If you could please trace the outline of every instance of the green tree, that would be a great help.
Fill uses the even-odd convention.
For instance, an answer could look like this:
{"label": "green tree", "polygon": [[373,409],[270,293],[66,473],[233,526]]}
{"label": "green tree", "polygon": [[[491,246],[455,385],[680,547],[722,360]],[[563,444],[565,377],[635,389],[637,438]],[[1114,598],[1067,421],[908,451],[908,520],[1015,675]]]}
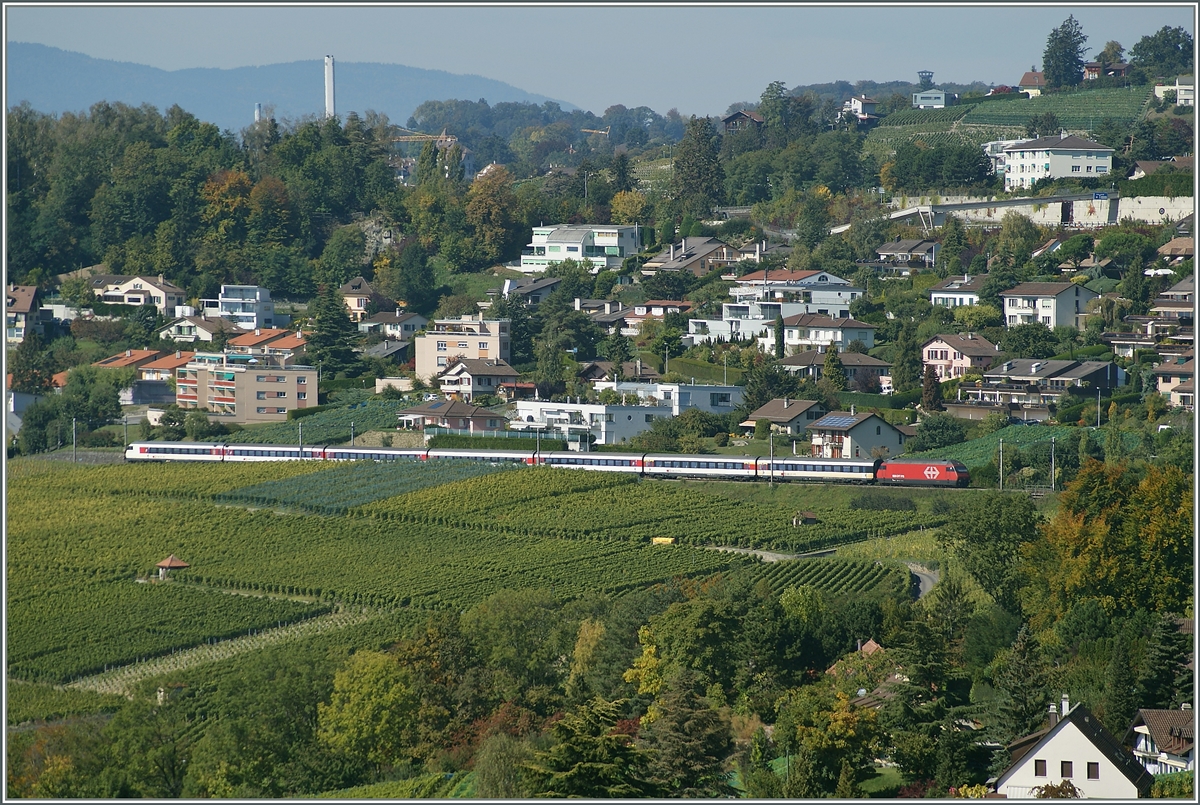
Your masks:
{"label": "green tree", "polygon": [[784,397],[796,398],[800,390],[800,382],[796,377],[774,364],[763,363],[752,368],[745,375],[746,382],[742,405],[738,412],[746,417],[771,400]]}
{"label": "green tree", "polygon": [[846,374],[836,344],[831,341],[826,350],[822,371],[822,379],[828,383],[837,391],[845,390],[847,383]]}
{"label": "green tree", "polygon": [[597,697],[569,712],[550,729],[556,742],[549,750],[536,752],[534,760],[527,766],[532,779],[532,789],[537,796],[560,798],[631,798],[655,796],[658,788],[648,779],[648,755],[634,745],[628,736],[613,732],[620,702],[609,702]]}
{"label": "green tree", "polygon": [[781,359],[785,357],[785,330],[784,317],[781,315],[775,319],[773,330],[774,338],[774,355],[777,360]]}
{"label": "green tree", "polygon": [[972,502],[970,512],[963,511],[938,531],[938,542],[948,548],[980,585],[1000,606],[1013,613],[1019,613],[1018,593],[1022,585],[1020,570],[1021,545],[1036,539],[1039,519],[1035,506],[1027,496],[989,492]]}
{"label": "green tree", "polygon": [[513,187],[513,177],[504,166],[493,166],[486,173],[473,181],[467,195],[465,210],[466,219],[474,229],[475,239],[480,258],[487,264],[498,263],[518,255],[523,224],[516,216],[517,205]]}
{"label": "green tree", "polygon": [[684,137],[675,148],[672,179],[672,192],[684,212],[699,218],[709,216],[713,207],[721,202],[725,177],[719,157],[719,137],[708,117],[700,118],[693,117],[688,121]]}
{"label": "green tree", "polygon": [[318,365],[323,372],[331,376],[338,372],[352,367],[356,360],[353,348],[358,338],[358,332],[350,317],[343,298],[334,284],[326,284],[321,286],[316,297],[310,305],[314,328],[307,338],[306,351],[309,361]]}
{"label": "green tree", "polygon": [[944,410],[941,383],[934,366],[931,364],[926,366],[923,380],[922,401],[922,407],[927,411],[939,411]]}
{"label": "green tree", "polygon": [[1032,322],[1009,327],[1004,331],[1001,341],[1001,346],[1005,353],[1016,357],[1041,359],[1050,357],[1058,352],[1058,342],[1049,326],[1038,322]]}
{"label": "green tree", "polygon": [[10,388],[13,392],[33,394],[43,394],[51,388],[53,369],[42,338],[35,330],[28,329],[24,338],[13,353],[9,368],[12,377]]}
{"label": "green tree", "polygon": [[1103,723],[1112,733],[1127,729],[1135,714],[1139,704],[1136,671],[1131,659],[1127,636],[1123,630],[1116,637],[1104,676]]}
{"label": "green tree", "polygon": [[922,452],[928,450],[935,450],[965,441],[966,430],[961,420],[947,414],[933,414],[924,417],[918,424],[916,436],[908,442],[909,452]]}
{"label": "green tree", "polygon": [[1051,698],[1047,662],[1037,641],[1026,626],[1022,626],[1010,648],[998,661],[995,684],[998,694],[998,737],[1002,743],[1033,733],[1044,726]]}
{"label": "green tree", "polygon": [[335,674],[330,704],[318,703],[318,738],[330,749],[353,760],[365,760],[382,768],[403,759],[413,741],[414,718],[418,704],[407,675],[393,657],[380,652],[361,650],[350,656],[343,668]]}
{"label": "green tree", "polygon": [[735,793],[728,780],[725,767],[734,745],[729,723],[694,689],[698,681],[692,674],[681,674],[673,679],[667,688],[659,693],[653,707],[658,716],[642,731],[641,742],[651,751],[650,776],[664,796],[686,798],[731,796]]}
{"label": "green tree", "polygon": [[1193,63],[1193,37],[1185,28],[1165,26],[1152,35],[1143,36],[1129,51],[1130,63],[1145,70],[1153,76],[1171,77],[1191,71]]}
{"label": "green tree", "polygon": [[489,799],[527,799],[533,794],[533,787],[528,766],[534,759],[534,750],[529,742],[504,733],[497,733],[484,740],[474,758],[474,769],[476,777],[476,796]]}
{"label": "green tree", "polygon": [[896,391],[908,391],[916,388],[920,380],[921,362],[921,349],[916,337],[916,326],[911,323],[905,323],[900,329],[896,339],[892,373],[893,386]]}
{"label": "green tree", "polygon": [[1148,640],[1142,675],[1139,680],[1140,702],[1144,707],[1164,709],[1177,709],[1182,702],[1191,700],[1190,672],[1187,666],[1192,654],[1188,645],[1187,635],[1181,632],[1174,616],[1169,614],[1159,614],[1156,619]]}
{"label": "green tree", "polygon": [[362,228],[356,225],[338,228],[330,238],[320,257],[318,281],[337,288],[362,273],[365,263],[366,238]]}
{"label": "green tree", "polygon": [[1114,40],[1110,40],[1105,45],[1097,59],[1101,64],[1110,65],[1121,63],[1124,55],[1124,49],[1120,43]]}
{"label": "green tree", "polygon": [[1048,35],[1043,57],[1043,71],[1047,85],[1051,88],[1077,86],[1082,80],[1087,38],[1078,22],[1072,15]]}

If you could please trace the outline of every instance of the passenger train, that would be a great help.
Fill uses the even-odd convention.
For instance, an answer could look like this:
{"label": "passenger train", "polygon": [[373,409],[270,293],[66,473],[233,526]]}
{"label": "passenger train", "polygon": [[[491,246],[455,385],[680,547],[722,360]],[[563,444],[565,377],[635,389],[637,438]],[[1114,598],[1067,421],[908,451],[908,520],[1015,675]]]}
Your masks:
{"label": "passenger train", "polygon": [[506,462],[598,471],[631,473],[649,477],[705,477],[724,479],[874,483],[947,487],[966,487],[970,481],[967,468],[958,461],[934,459],[827,459],[803,456],[755,457],[639,453],[581,452],[543,452],[523,450],[416,449],[312,445],[204,444],[169,442],[139,442],[128,445],[125,454],[126,461],[187,461],[232,462],[303,460],[332,461],[467,460],[497,463]]}

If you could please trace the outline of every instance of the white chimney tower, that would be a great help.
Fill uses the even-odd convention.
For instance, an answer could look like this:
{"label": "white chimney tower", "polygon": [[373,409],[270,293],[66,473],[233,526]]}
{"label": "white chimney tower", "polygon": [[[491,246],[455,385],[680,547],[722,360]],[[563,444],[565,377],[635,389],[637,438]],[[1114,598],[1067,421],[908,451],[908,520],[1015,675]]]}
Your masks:
{"label": "white chimney tower", "polygon": [[324,64],[325,68],[325,118],[333,117],[335,113],[334,76],[334,58],[330,55],[326,55]]}
{"label": "white chimney tower", "polygon": [[256,123],[260,122],[261,118],[261,103],[255,103],[254,108],[254,122]]}

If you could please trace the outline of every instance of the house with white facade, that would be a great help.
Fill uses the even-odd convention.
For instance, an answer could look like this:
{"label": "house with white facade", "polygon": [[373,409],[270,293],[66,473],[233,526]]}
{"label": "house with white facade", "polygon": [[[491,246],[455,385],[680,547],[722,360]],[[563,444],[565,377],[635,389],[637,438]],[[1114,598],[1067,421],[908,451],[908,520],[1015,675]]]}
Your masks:
{"label": "house with white facade", "polygon": [[1004,178],[1006,191],[1032,187],[1035,182],[1046,179],[1069,177],[1084,178],[1108,177],[1112,170],[1113,148],[1062,132],[1060,134],[1019,142],[1004,149],[1006,164]]}
{"label": "house with white facade", "polygon": [[936,264],[938,253],[941,247],[936,241],[921,239],[898,239],[894,241],[886,243],[875,250],[881,261],[893,264],[919,265],[932,266]]}
{"label": "house with white facade", "polygon": [[1048,327],[1067,326],[1084,329],[1088,302],[1099,297],[1098,293],[1087,288],[1082,283],[1064,282],[1026,282],[999,294],[1003,302],[1003,311],[1006,325],[1011,327],[1029,323],[1041,323]]}
{"label": "house with white facade", "polygon": [[200,299],[200,306],[205,316],[223,318],[233,322],[240,330],[252,330],[264,328],[272,328],[276,326],[274,307],[269,290],[260,286],[246,285],[228,285],[222,284],[217,299]]}
{"label": "house with white facade", "polygon": [[952,308],[960,306],[970,306],[979,304],[980,299],[979,295],[988,278],[986,274],[972,275],[952,275],[931,287],[928,291],[932,305]]}
{"label": "house with white facade", "polygon": [[1131,749],[1134,755],[1150,774],[1165,774],[1183,771],[1194,771],[1194,750],[1195,714],[1189,704],[1184,704],[1180,710],[1139,709],[1124,737],[1123,744]]}
{"label": "house with white facade", "polygon": [[1006,161],[1004,149],[1023,141],[1021,140],[1013,139],[1011,140],[997,140],[984,143],[981,146],[992,165],[993,173],[998,176],[1003,176],[1006,171]]}
{"label": "house with white facade", "polygon": [[610,381],[594,383],[595,391],[613,390],[623,401],[618,404],[555,402],[540,400],[518,400],[509,428],[515,430],[537,430],[565,438],[572,449],[576,449],[591,436],[595,444],[610,445],[623,443],[650,429],[655,419],[674,417],[692,407],[708,412],[727,414],[741,404],[744,387],[737,386]]}
{"label": "house with white facade", "polygon": [[1071,706],[1064,694],[1061,719],[1055,704],[1050,705],[1048,726],[1041,731],[1019,738],[1007,747],[1012,759],[1008,768],[997,777],[995,792],[1011,799],[1031,799],[1036,797],[1034,788],[1069,781],[1080,791],[1083,798],[1112,800],[1145,798],[1149,795],[1154,779],[1131,751],[1122,745],[1087,708],[1081,705]]}
{"label": "house with white facade", "polygon": [[746,420],[740,423],[740,427],[750,430],[754,429],[758,421],[764,419],[771,423],[771,430],[777,433],[784,433],[795,436],[803,436],[807,426],[822,418],[827,412],[823,403],[809,400],[790,400],[786,398],[778,398],[770,401],[751,413]]}
{"label": "house with white facade", "polygon": [[522,252],[519,270],[525,273],[543,272],[550,266],[569,259],[578,262],[590,261],[592,274],[605,269],[619,269],[625,257],[637,254],[640,248],[638,228],[631,226],[575,224],[533,227],[531,241]]}
{"label": "house with white facade", "polygon": [[932,88],[913,93],[912,100],[912,108],[921,109],[937,109],[944,108],[947,104],[947,93],[943,90]]}
{"label": "house with white facade", "polygon": [[202,316],[185,316],[174,319],[167,327],[159,331],[160,338],[181,343],[211,342],[222,334],[231,337],[240,335],[245,332],[228,320],[221,318],[210,318]]}
{"label": "house with white facade", "polygon": [[359,322],[358,327],[359,332],[366,333],[379,333],[390,339],[408,340],[428,324],[429,319],[416,313],[404,312],[401,308],[397,308],[393,311],[380,312]]}
{"label": "house with white facade", "polygon": [[[758,301],[815,301],[815,292],[830,290],[856,292],[859,297],[864,293],[861,289],[852,289],[850,281],[825,271],[815,270],[797,270],[763,269],[746,274],[740,277],[732,278],[735,283],[728,294],[737,302]],[[831,301],[836,298],[827,295],[819,297],[824,301]]]}
{"label": "house with white facade", "polygon": [[834,411],[806,426],[806,430],[810,433],[812,457],[831,459],[863,459],[893,457],[902,454],[906,435],[877,414]]}
{"label": "house with white facade", "polygon": [[[787,318],[809,313],[829,316],[833,318],[849,319],[849,296],[859,297],[864,293],[861,289],[838,290],[842,285],[825,289],[814,290],[811,297],[820,301],[773,301],[769,302],[747,301],[722,304],[721,319],[688,319],[689,335],[693,343],[734,340],[760,337],[773,330],[775,320],[781,317]],[[833,297],[836,301],[832,302],[824,301],[825,296]]]}
{"label": "house with white facade", "polygon": [[[839,354],[849,390],[857,390],[860,386],[878,387],[884,378],[889,376],[892,364],[866,354],[849,351],[844,351]],[[815,381],[822,377],[826,354],[815,350],[807,350],[786,357],[775,362],[777,366],[791,374],[811,379]]]}
{"label": "house with white facade", "polygon": [[[823,353],[832,341],[842,353],[852,341],[859,340],[869,351],[874,345],[874,325],[849,318],[835,318],[814,314],[802,314],[784,318],[785,353],[794,353],[807,350],[816,350]],[[759,340],[759,348],[770,353],[774,350],[775,337],[773,328]]]}
{"label": "house with white facade", "polygon": [[160,274],[157,279],[140,276],[116,275],[95,275],[88,278],[92,290],[98,299],[107,304],[119,304],[135,306],[151,304],[156,307],[160,315],[167,316],[171,314],[176,306],[183,305],[185,300],[185,290],[169,282]]}
{"label": "house with white facade", "polygon": [[922,346],[923,367],[933,366],[939,380],[943,382],[955,378],[959,378],[974,370],[980,373],[990,368],[999,351],[999,347],[983,337],[973,333],[940,334],[933,337]]}
{"label": "house with white facade", "polygon": [[1153,369],[1159,393],[1167,396],[1172,407],[1183,407],[1191,410],[1194,405],[1194,349],[1157,364]]}

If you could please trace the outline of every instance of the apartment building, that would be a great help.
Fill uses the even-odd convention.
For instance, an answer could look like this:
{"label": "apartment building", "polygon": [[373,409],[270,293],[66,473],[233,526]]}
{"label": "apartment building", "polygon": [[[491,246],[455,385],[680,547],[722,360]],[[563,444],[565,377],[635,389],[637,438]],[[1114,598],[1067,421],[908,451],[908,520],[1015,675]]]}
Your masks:
{"label": "apartment building", "polygon": [[222,318],[230,321],[242,330],[251,330],[276,327],[276,319],[269,289],[253,285],[223,285],[216,299],[201,299],[200,304],[205,316]]}
{"label": "apartment building", "polygon": [[413,338],[416,375],[426,382],[430,382],[459,359],[477,359],[507,362],[510,358],[510,321],[506,319],[490,320],[465,315],[457,319],[438,319],[429,324],[424,332]]}
{"label": "apartment building", "polygon": [[318,370],[311,366],[282,366],[251,362],[251,356],[216,353],[197,353],[192,361],[176,370],[176,403],[183,409],[205,408],[211,413],[242,423],[286,421],[288,411],[317,405]]}
{"label": "apartment building", "polygon": [[1011,327],[1029,323],[1042,323],[1048,327],[1067,326],[1084,329],[1088,303],[1100,295],[1079,283],[1065,282],[1026,282],[999,294],[1004,304],[1003,312],[1007,326]]}
{"label": "apartment building", "polygon": [[637,227],[631,226],[573,224],[533,227],[531,241],[522,252],[519,270],[525,273],[543,273],[549,266],[569,259],[581,263],[587,260],[591,265],[593,274],[605,269],[619,269],[625,257],[637,254],[639,250]]}
{"label": "apartment building", "polygon": [[1114,149],[1064,132],[1057,135],[1019,142],[1004,149],[1006,164],[1004,178],[1006,191],[1030,187],[1039,180],[1064,177],[1090,178],[1105,177],[1111,173]]}

